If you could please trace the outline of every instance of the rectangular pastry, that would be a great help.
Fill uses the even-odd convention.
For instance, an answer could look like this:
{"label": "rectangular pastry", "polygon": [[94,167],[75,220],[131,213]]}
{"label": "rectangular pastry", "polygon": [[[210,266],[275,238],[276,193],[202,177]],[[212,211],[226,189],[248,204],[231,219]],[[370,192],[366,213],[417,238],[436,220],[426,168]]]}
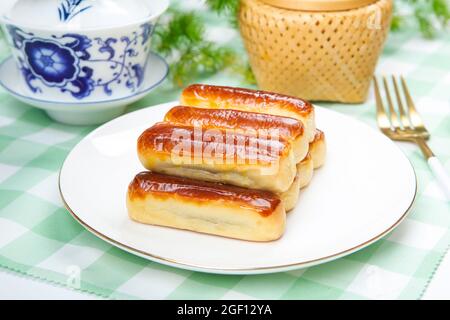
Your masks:
{"label": "rectangular pastry", "polygon": [[[305,173],[299,171],[298,172],[294,180],[294,181],[288,190],[282,193],[278,194],[279,197],[283,203],[283,204],[285,208],[286,212],[293,210],[296,206],[298,202],[300,193],[301,185],[300,186],[301,180],[301,175]],[[305,168],[301,168],[302,171]]]}
{"label": "rectangular pastry", "polygon": [[310,153],[308,153],[307,157],[300,163],[297,166],[299,174],[299,188],[302,189],[308,186],[311,182],[313,177],[314,171],[314,163],[312,157]]}
{"label": "rectangular pastry", "polygon": [[240,134],[234,131],[230,132],[222,129],[212,129],[204,132],[193,127],[168,123],[158,123],[144,132],[138,139],[138,157],[146,169],[156,172],[199,180],[224,183],[252,189],[267,190],[276,193],[281,193],[287,191],[293,182],[297,172],[296,162],[291,144],[286,140],[281,139],[273,140]]}
{"label": "rectangular pastry", "polygon": [[314,132],[316,128],[314,108],[311,103],[295,97],[274,93],[241,88],[195,84],[188,87],[184,90],[181,96],[181,103],[182,105],[214,109],[234,109],[259,113],[263,113],[290,117],[302,121],[305,128],[305,135],[311,142],[314,138]]}
{"label": "rectangular pastry", "polygon": [[127,205],[129,216],[133,220],[141,223],[187,230],[233,238],[252,241],[271,241],[279,239],[284,232],[285,228],[286,213],[283,204],[279,198],[272,193],[264,191],[256,191],[233,186],[192,180],[148,172],[142,172],[136,176],[129,186],[127,196]]}
{"label": "rectangular pastry", "polygon": [[295,154],[296,164],[304,159],[309,149],[309,142],[304,133],[304,127],[301,121],[288,117],[229,109],[206,109],[184,106],[177,106],[168,111],[165,117],[165,121],[173,123],[203,128],[221,128],[225,129],[236,130],[245,134],[255,134],[260,137],[269,136],[273,138],[277,136],[287,139],[292,144]]}
{"label": "rectangular pastry", "polygon": [[301,189],[309,185],[312,180],[313,176],[315,170],[323,166],[325,162],[326,152],[326,147],[325,136],[323,132],[316,128],[314,140],[309,144],[309,151],[307,155],[303,161],[297,165],[297,167],[299,174],[299,185]]}
{"label": "rectangular pastry", "polygon": [[325,135],[323,131],[316,129],[315,132],[314,136],[314,140],[310,143],[309,148],[309,152],[311,156],[313,163],[314,169],[317,169],[323,166],[325,162],[327,150],[326,143]]}
{"label": "rectangular pastry", "polygon": [[293,183],[290,188],[286,192],[279,194],[280,198],[283,202],[286,209],[286,211],[291,211],[297,205],[300,193],[300,189],[302,189],[308,186],[312,180],[314,172],[314,163],[311,154],[308,152],[307,156],[301,162],[297,164],[297,174]]}

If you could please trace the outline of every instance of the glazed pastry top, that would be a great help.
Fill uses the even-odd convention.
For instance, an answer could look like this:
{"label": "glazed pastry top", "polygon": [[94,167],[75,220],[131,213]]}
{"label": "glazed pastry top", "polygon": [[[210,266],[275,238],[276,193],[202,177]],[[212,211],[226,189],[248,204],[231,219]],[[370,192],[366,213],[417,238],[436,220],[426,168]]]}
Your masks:
{"label": "glazed pastry top", "polygon": [[137,175],[129,185],[128,194],[131,201],[136,198],[142,199],[150,194],[157,197],[164,198],[172,198],[174,195],[186,199],[186,201],[201,203],[209,201],[223,201],[225,205],[232,203],[236,203],[240,206],[246,207],[257,211],[263,216],[270,216],[276,209],[281,201],[276,195],[271,192],[247,189],[224,184],[207,182],[166,175],[146,171]]}

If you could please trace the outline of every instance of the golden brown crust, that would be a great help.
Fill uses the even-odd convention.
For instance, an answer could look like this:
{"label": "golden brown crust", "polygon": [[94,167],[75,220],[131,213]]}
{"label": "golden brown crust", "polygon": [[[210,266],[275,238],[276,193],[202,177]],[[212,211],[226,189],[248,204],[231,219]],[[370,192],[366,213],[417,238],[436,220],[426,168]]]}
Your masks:
{"label": "golden brown crust", "polygon": [[324,132],[316,128],[313,141],[310,143],[309,148],[314,165],[314,169],[317,169],[323,166],[326,160],[327,149],[326,142],[326,138]]}
{"label": "golden brown crust", "polygon": [[[222,129],[213,129],[205,131],[195,127],[164,122],[156,124],[145,131],[138,139],[138,154],[144,156],[149,150],[153,155],[158,154],[162,156],[169,157],[175,153],[176,157],[184,158],[188,157],[192,160],[206,159],[210,156],[214,159],[223,163],[233,159],[235,163],[245,164],[249,163],[270,164],[279,160],[280,156],[287,154],[290,150],[290,143],[285,139],[262,139],[258,137]],[[245,153],[240,149],[243,145],[245,148]]]}
{"label": "golden brown crust", "polygon": [[239,203],[240,206],[246,207],[256,211],[265,217],[270,216],[276,209],[281,201],[276,195],[270,192],[247,189],[223,184],[200,181],[149,172],[147,171],[138,174],[130,184],[128,190],[128,196],[131,201],[134,199],[142,199],[151,194],[160,198],[180,197],[186,199],[186,201],[201,203],[207,201],[223,201],[225,206],[227,202],[232,202]]}
{"label": "golden brown crust", "polygon": [[325,139],[325,135],[324,132],[318,129],[316,129],[315,132],[314,136],[314,140],[310,143],[315,143],[319,141],[321,141]]}
{"label": "golden brown crust", "polygon": [[[217,86],[198,84],[194,84],[185,89],[182,94],[182,102],[188,102],[192,100],[196,101],[205,99],[210,100],[209,103],[219,103],[222,101],[227,101],[231,104],[242,105],[259,105],[263,108],[270,105],[275,104],[280,108],[288,109],[290,111],[302,115],[307,115],[313,112],[313,106],[307,101],[291,96],[264,91],[222,86]],[[188,105],[194,105],[196,104],[185,103]]]}
{"label": "golden brown crust", "polygon": [[304,126],[300,121],[293,118],[259,113],[243,111],[231,109],[207,109],[184,106],[178,106],[171,109],[165,116],[165,121],[173,123],[211,128],[239,129],[239,130],[259,132],[259,130],[265,130],[269,133],[272,130],[278,130],[278,134],[289,139],[298,137],[303,135],[304,131]]}

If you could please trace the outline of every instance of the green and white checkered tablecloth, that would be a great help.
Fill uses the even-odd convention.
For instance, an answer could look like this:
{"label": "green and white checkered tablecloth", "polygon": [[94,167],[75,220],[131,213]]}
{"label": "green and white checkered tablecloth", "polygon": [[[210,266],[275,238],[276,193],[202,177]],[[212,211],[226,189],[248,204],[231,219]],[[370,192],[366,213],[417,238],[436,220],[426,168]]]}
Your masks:
{"label": "green and white checkered tablecloth", "polygon": [[[19,273],[61,285],[75,287],[83,291],[110,298],[228,299],[253,298],[280,299],[315,299],[420,298],[450,242],[450,208],[418,149],[412,145],[401,144],[402,148],[414,165],[419,183],[417,202],[408,218],[390,235],[361,251],[336,261],[308,269],[269,275],[245,276],[228,276],[204,274],[167,267],[129,254],[106,243],[92,235],[75,222],[62,205],[57,188],[58,171],[68,152],[94,127],[72,127],[56,123],[47,117],[44,112],[21,103],[0,89],[0,267]],[[423,40],[414,34],[391,34],[378,68],[379,73],[397,73],[405,75],[418,106],[432,134],[430,144],[450,173],[450,36],[444,36],[432,41]],[[329,104],[330,109],[350,115],[375,126],[374,102],[371,98],[366,104],[358,106]],[[131,106],[131,110],[177,99],[179,92],[167,82],[144,99]],[[208,36],[230,43],[237,41],[234,33],[214,15],[205,11],[203,15],[210,25]],[[224,73],[204,80],[216,84],[242,85]],[[3,59],[9,54],[5,44],[0,44],[0,52]],[[188,1],[183,4],[195,5],[196,1]]]}

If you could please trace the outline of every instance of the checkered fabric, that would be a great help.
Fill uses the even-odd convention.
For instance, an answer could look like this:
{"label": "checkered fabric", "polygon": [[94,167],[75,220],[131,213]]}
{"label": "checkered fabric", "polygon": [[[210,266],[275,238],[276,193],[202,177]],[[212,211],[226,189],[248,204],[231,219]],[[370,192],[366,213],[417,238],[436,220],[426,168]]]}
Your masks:
{"label": "checkered fabric", "polygon": [[[227,276],[206,274],[176,269],[145,260],[116,248],[97,238],[81,227],[64,209],[58,193],[57,182],[58,172],[67,154],[94,127],[73,127],[55,123],[44,112],[21,103],[0,89],[0,267],[59,285],[72,287],[107,298],[186,299],[374,299],[382,298],[419,299],[450,242],[450,208],[417,147],[406,144],[399,144],[416,169],[419,184],[417,201],[410,215],[394,232],[367,248],[344,258],[312,268],[278,274],[249,276]],[[450,171],[450,39],[448,35],[432,41],[420,39],[417,34],[391,34],[378,67],[378,73],[396,73],[405,75],[418,107],[431,133],[430,145]],[[195,7],[209,24],[208,37],[224,42],[242,49],[235,32],[213,14],[207,11],[195,1],[183,1],[180,8]],[[375,102],[371,99],[363,105],[325,105],[333,110],[347,114],[375,126]],[[131,110],[177,99],[179,92],[167,82],[147,97],[131,106]],[[203,81],[216,84],[243,85],[226,74],[218,74]],[[9,54],[3,42],[0,46],[0,54],[3,59]]]}

